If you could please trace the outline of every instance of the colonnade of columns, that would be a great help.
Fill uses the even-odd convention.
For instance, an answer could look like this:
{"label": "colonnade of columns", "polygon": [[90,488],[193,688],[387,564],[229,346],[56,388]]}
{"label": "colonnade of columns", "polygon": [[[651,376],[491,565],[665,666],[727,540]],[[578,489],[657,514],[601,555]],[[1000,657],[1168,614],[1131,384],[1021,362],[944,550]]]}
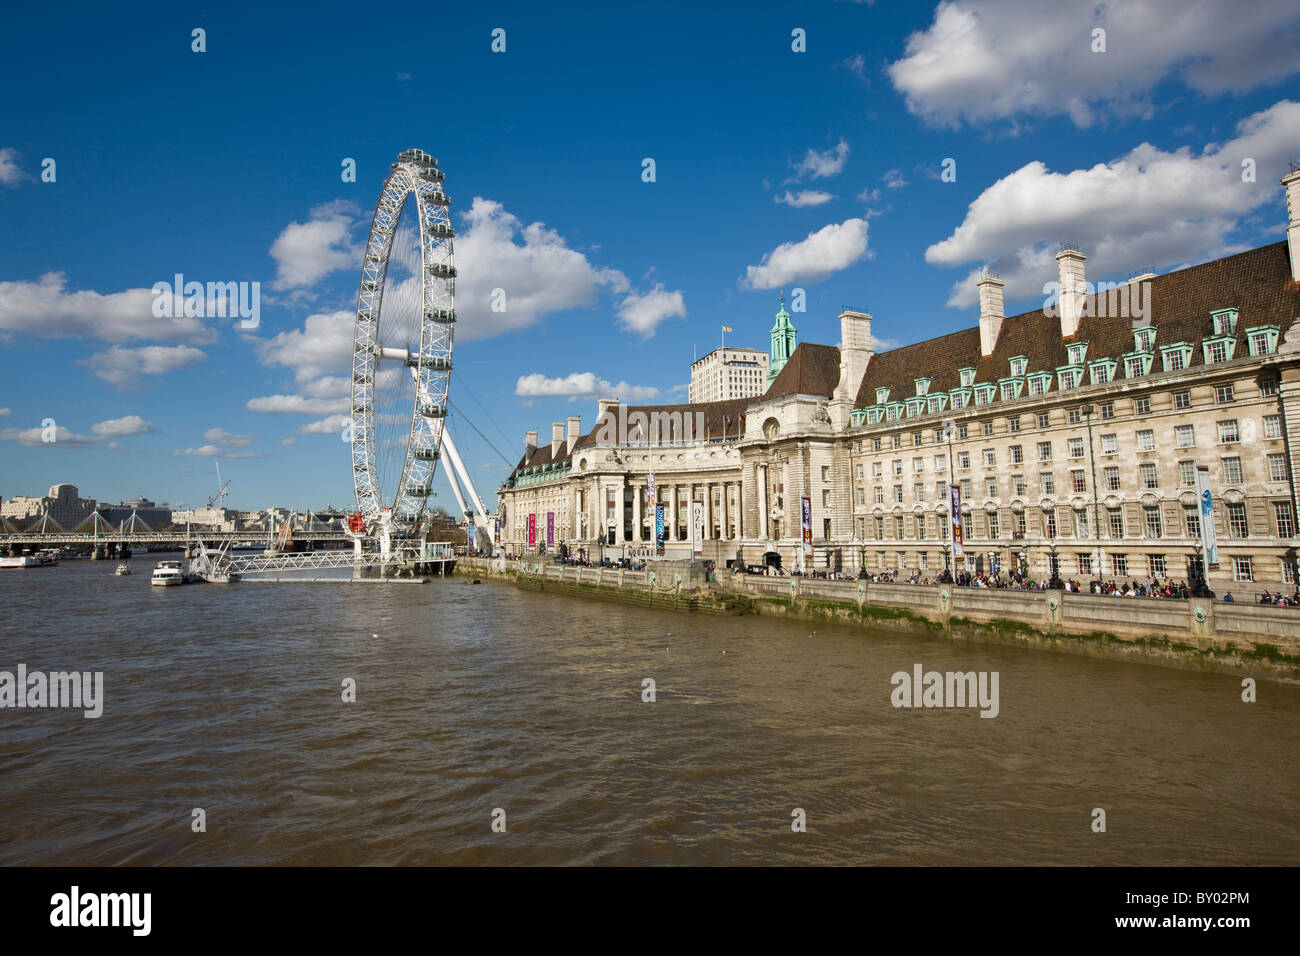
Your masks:
{"label": "colonnade of columns", "polygon": [[[647,502],[647,483],[642,480],[602,486],[599,499],[592,503],[603,512],[607,511],[609,490],[614,489],[615,516],[611,523],[605,513],[597,525],[612,524],[614,531],[613,544],[624,544],[630,542],[652,542],[654,538],[654,503],[663,504],[665,511],[664,542],[687,542],[691,540],[690,505],[701,492],[704,509],[703,540],[739,540],[741,536],[743,499],[740,481],[733,480],[681,483],[672,481],[656,484],[656,503]],[[632,538],[627,538],[625,509],[630,489]]]}

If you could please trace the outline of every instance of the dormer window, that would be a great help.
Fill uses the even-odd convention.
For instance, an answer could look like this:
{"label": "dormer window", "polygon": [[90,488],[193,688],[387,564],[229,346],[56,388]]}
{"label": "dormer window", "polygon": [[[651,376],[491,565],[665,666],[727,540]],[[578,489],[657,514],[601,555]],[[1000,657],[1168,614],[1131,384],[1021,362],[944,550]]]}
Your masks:
{"label": "dormer window", "polygon": [[970,388],[953,389],[950,393],[950,408],[957,409],[968,407],[970,400]]}
{"label": "dormer window", "polygon": [[947,396],[942,394],[928,397],[928,413],[933,414],[943,411],[947,400]]}
{"label": "dormer window", "polygon": [[1155,339],[1155,330],[1152,326],[1134,330],[1134,350],[1138,352],[1148,352],[1152,351]]}
{"label": "dormer window", "polygon": [[1238,311],[1235,307],[1228,309],[1216,310],[1211,312],[1214,335],[1219,336],[1235,336]]}
{"label": "dormer window", "polygon": [[1045,393],[1050,389],[1051,379],[1050,373],[1044,372],[1037,372],[1028,377],[1028,390],[1030,395],[1041,395]]}
{"label": "dormer window", "polygon": [[1115,369],[1117,364],[1114,360],[1108,359],[1101,359],[1090,364],[1089,368],[1092,384],[1100,384],[1107,383],[1113,380]]}
{"label": "dormer window", "polygon": [[1010,359],[1010,373],[1011,377],[1016,378],[1023,376],[1026,372],[1028,360],[1026,356],[1017,356]]}
{"label": "dormer window", "polygon": [[977,406],[988,404],[992,401],[995,387],[991,384],[981,384],[976,386],[974,390],[975,402]]}
{"label": "dormer window", "polygon": [[1085,360],[1089,343],[1075,343],[1067,346],[1068,363],[1072,365],[1081,365]]}
{"label": "dormer window", "polygon": [[1171,372],[1183,370],[1190,365],[1193,349],[1191,345],[1184,342],[1180,342],[1161,347],[1161,354],[1165,372]]}
{"label": "dormer window", "polygon": [[1001,399],[1004,401],[1009,401],[1019,397],[1023,382],[1018,379],[1005,379],[1001,380],[1000,385]]}
{"label": "dormer window", "polygon": [[876,405],[883,405],[888,403],[890,390],[888,387],[878,387],[876,390]]}
{"label": "dormer window", "polygon": [[931,380],[928,378],[917,378],[914,381],[916,391],[915,392],[916,396],[923,396],[927,395]]}
{"label": "dormer window", "polygon": [[969,388],[973,385],[976,369],[972,367],[967,367],[959,369],[960,379],[960,384],[962,388]]}
{"label": "dormer window", "polygon": [[1073,367],[1061,367],[1058,371],[1059,388],[1063,390],[1073,389],[1078,386],[1082,373],[1081,369]]}
{"label": "dormer window", "polygon": [[1130,379],[1144,376],[1148,374],[1153,356],[1149,353],[1130,354],[1125,357],[1125,376]]}
{"label": "dormer window", "polygon": [[1203,350],[1203,359],[1206,365],[1228,361],[1233,358],[1236,342],[1235,337],[1225,336],[1204,340],[1202,344]]}
{"label": "dormer window", "polygon": [[1280,329],[1277,325],[1251,327],[1245,330],[1250,355],[1255,356],[1271,354],[1276,351],[1276,345]]}

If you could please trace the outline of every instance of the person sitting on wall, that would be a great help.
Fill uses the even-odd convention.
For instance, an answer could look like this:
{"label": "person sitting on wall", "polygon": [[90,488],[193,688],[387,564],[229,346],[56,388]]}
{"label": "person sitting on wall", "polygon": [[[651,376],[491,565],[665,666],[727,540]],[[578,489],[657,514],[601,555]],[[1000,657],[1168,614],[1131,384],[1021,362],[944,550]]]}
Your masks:
{"label": "person sitting on wall", "polygon": [[1226,592],[1223,599],[1225,603],[1231,603],[1235,601],[1230,591]]}

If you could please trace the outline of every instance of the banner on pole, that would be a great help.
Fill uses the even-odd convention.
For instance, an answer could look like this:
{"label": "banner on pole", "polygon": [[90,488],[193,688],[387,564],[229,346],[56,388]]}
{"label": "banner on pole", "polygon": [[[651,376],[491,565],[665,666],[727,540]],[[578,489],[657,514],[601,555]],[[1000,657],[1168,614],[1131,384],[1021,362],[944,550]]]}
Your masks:
{"label": "banner on pole", "polygon": [[527,524],[527,536],[528,548],[531,550],[536,547],[536,514],[529,514]]}
{"label": "banner on pole", "polygon": [[1217,540],[1214,522],[1214,505],[1210,482],[1209,468],[1205,466],[1197,466],[1197,490],[1200,508],[1200,537],[1204,552],[1204,562],[1207,569],[1218,565]]}
{"label": "banner on pole", "polygon": [[691,501],[692,548],[695,555],[703,555],[704,510],[704,503],[700,501]]}
{"label": "banner on pole", "polygon": [[802,553],[807,556],[812,554],[812,521],[811,498],[804,496],[801,500]]}
{"label": "banner on pole", "polygon": [[555,543],[554,512],[548,512],[546,518],[546,543],[548,550],[553,548]]}
{"label": "banner on pole", "polygon": [[961,494],[959,485],[953,484],[949,486],[950,496],[950,518],[951,542],[954,558],[964,556],[964,532],[961,508]]}
{"label": "banner on pole", "polygon": [[663,556],[665,552],[664,543],[665,519],[665,507],[661,504],[656,504],[655,509],[655,552],[657,556]]}

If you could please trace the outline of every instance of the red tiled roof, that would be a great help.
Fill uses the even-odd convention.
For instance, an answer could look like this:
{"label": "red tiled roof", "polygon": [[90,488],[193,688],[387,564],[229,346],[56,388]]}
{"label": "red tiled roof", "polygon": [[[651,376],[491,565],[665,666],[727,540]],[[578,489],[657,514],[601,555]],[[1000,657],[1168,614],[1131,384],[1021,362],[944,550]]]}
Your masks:
{"label": "red tiled roof", "polygon": [[806,343],[799,343],[794,352],[762,397],[766,399],[802,394],[823,396],[830,398],[839,381],[840,363],[840,351],[838,347]]}
{"label": "red tiled roof", "polygon": [[[975,382],[995,382],[1010,375],[1010,358],[1022,355],[1029,357],[1028,372],[1050,371],[1056,389],[1056,367],[1067,364],[1067,342],[1089,342],[1086,362],[1106,357],[1118,361],[1134,348],[1132,319],[1124,316],[1100,316],[1098,302],[1106,298],[1104,293],[1090,297],[1090,315],[1083,317],[1075,337],[1062,338],[1058,318],[1044,316],[1040,309],[1004,319],[993,354],[981,357],[978,326],[874,355],[858,390],[856,408],[875,406],[875,388],[891,387],[891,402],[914,396],[914,378],[929,377],[931,395],[959,387],[959,368],[975,367]],[[1211,311],[1235,306],[1239,311],[1237,323],[1238,355],[1244,354],[1244,329],[1257,325],[1278,324],[1283,336],[1300,310],[1300,283],[1291,280],[1287,243],[1281,242],[1152,278],[1147,319],[1157,330],[1153,371],[1160,368],[1159,348],[1180,341],[1194,346],[1190,366],[1204,364],[1200,341],[1212,335]]]}

